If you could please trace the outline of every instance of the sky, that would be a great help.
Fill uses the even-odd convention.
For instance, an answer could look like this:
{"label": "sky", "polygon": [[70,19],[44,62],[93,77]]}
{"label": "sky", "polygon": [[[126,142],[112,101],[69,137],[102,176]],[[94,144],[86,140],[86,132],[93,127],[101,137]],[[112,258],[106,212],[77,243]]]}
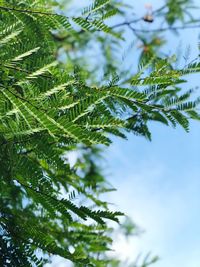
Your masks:
{"label": "sky", "polygon": [[[115,208],[128,214],[133,220],[144,232],[141,236],[132,238],[128,241],[121,237],[116,240],[113,245],[114,253],[123,260],[128,258],[133,260],[140,252],[144,255],[150,251],[154,255],[158,255],[161,259],[153,266],[158,267],[196,267],[200,266],[200,168],[200,144],[199,140],[200,134],[200,123],[192,121],[189,134],[180,128],[175,129],[169,128],[160,124],[151,124],[152,142],[147,141],[143,138],[132,135],[128,135],[128,141],[121,140],[114,138],[113,143],[106,151],[106,157],[109,167],[108,176],[109,180],[117,190],[107,196],[108,201],[115,203]],[[176,53],[181,44],[183,51],[190,45],[191,47],[191,57],[195,57],[198,53],[197,49],[199,29],[185,31],[178,37],[172,34],[167,35],[168,41],[165,51],[168,52]],[[146,1],[132,1],[139,18],[143,14]],[[189,78],[188,84],[186,85],[188,89],[194,85],[198,85],[199,79],[199,75],[195,75]],[[52,264],[46,266],[57,267],[64,267],[69,266],[57,257]],[[156,0],[149,1],[155,9],[162,5],[162,1]],[[199,0],[195,2],[199,8],[200,6]]]}
{"label": "sky", "polygon": [[165,128],[159,125],[152,126],[152,131],[153,139],[151,143],[139,137],[129,136],[129,141],[119,141],[114,143],[109,149],[107,156],[113,162],[109,162],[112,175],[110,175],[110,181],[118,190],[110,195],[109,200],[116,204],[117,208],[129,215],[141,229],[145,231],[140,237],[135,237],[128,243],[123,239],[118,239],[114,246],[116,252],[122,259],[136,257],[140,252],[147,253],[150,251],[154,254],[159,255],[161,259],[156,266],[163,267],[173,267],[177,266],[186,267],[195,267],[199,266],[200,260],[200,231],[199,227],[200,223],[200,217],[199,213],[200,201],[199,193],[200,189],[199,142],[200,125],[194,123],[189,134],[184,133],[181,129],[176,130]]}

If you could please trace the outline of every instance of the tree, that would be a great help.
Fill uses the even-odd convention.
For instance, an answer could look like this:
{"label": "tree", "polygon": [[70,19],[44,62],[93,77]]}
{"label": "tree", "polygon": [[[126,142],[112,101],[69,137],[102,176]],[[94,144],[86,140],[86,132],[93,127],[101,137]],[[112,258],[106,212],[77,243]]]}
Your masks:
{"label": "tree", "polygon": [[[138,19],[108,26],[104,21],[114,15],[124,18],[127,11],[126,6],[117,1],[96,1],[83,10],[82,14],[68,17],[55,12],[56,8],[48,1],[42,0],[32,2],[27,0],[19,1],[1,1],[0,43],[1,47],[0,66],[1,83],[0,98],[0,122],[1,204],[1,266],[42,266],[50,260],[50,255],[59,255],[73,262],[77,266],[117,266],[118,262],[111,261],[105,254],[112,242],[108,220],[118,222],[122,212],[111,211],[108,203],[101,200],[100,195],[112,189],[100,171],[96,158],[99,154],[99,145],[109,145],[111,141],[110,135],[126,138],[126,133],[130,132],[151,138],[148,123],[153,120],[172,126],[181,125],[187,132],[189,129],[189,119],[200,119],[197,109],[200,99],[191,100],[192,90],[184,91],[180,85],[185,82],[185,75],[198,72],[200,67],[198,59],[180,69],[174,67],[174,57],[162,58],[155,50],[163,41],[153,34],[150,39],[138,34],[139,30],[131,27]],[[143,43],[139,69],[134,75],[131,71],[121,70],[115,58],[113,46],[119,46],[123,40],[122,26],[128,27]],[[150,22],[156,14],[162,14],[171,29],[177,29],[173,25],[177,19],[184,19],[184,8],[192,1],[182,1],[175,7],[173,1],[168,1],[165,5],[154,13],[150,13],[139,19]],[[103,64],[99,67],[92,63],[84,49],[90,46],[101,52]],[[76,151],[77,159],[74,165],[68,161],[68,154]],[[184,27],[192,24],[184,21]],[[166,8],[171,12],[163,15]],[[63,60],[64,55],[68,58],[67,63]]]}

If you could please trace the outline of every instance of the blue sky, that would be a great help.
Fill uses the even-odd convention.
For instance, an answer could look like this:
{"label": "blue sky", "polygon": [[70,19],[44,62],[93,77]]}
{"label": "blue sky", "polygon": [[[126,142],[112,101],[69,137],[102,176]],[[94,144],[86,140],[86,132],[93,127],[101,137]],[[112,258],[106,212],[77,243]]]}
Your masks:
{"label": "blue sky", "polygon": [[162,260],[156,265],[162,267],[169,266],[196,267],[200,261],[199,257],[200,243],[200,217],[199,213],[200,201],[199,193],[200,189],[199,142],[200,125],[194,123],[189,134],[184,133],[182,129],[174,130],[157,125],[152,127],[153,140],[150,144],[145,140],[141,138],[130,136],[128,141],[119,141],[114,143],[109,149],[107,157],[113,161],[110,162],[112,175],[109,176],[112,183],[118,190],[110,196],[109,200],[117,205],[117,207],[129,215],[145,232],[141,237],[132,239],[128,244],[121,237],[114,246],[119,256],[119,251],[123,259],[130,257],[132,258],[141,252],[146,253],[149,251],[160,256]]}
{"label": "blue sky", "polygon": [[[115,253],[123,259],[133,259],[140,253],[144,254],[150,251],[155,255],[160,256],[160,260],[154,267],[198,267],[200,263],[200,163],[200,144],[199,140],[200,134],[200,123],[192,122],[189,134],[180,128],[174,129],[158,124],[151,124],[151,129],[153,141],[149,142],[143,138],[129,135],[127,141],[115,139],[111,147],[107,149],[106,156],[109,167],[109,180],[117,191],[107,196],[109,201],[116,204],[116,208],[128,214],[145,232],[139,237],[131,238],[128,242],[119,236],[113,246]],[[191,47],[191,59],[197,55],[199,29],[185,31],[178,37],[172,34],[167,34],[168,43],[165,47],[165,52],[176,53],[181,44],[183,51],[190,45]],[[134,4],[135,10],[139,17],[143,14],[146,1],[141,0],[136,3],[136,1],[128,2]],[[199,83],[199,74],[190,77],[186,87],[189,88]],[[63,267],[67,265],[58,259],[48,266],[55,267]],[[162,5],[163,1],[155,0],[150,2],[154,9]],[[200,7],[200,3],[196,1],[197,6]],[[156,27],[155,22],[151,27]],[[127,38],[131,37],[127,34]]]}

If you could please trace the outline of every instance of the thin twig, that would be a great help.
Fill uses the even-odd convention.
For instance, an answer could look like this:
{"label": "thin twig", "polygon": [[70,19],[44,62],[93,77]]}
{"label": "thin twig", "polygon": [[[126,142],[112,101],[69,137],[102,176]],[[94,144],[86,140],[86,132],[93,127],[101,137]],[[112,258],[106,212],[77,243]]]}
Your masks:
{"label": "thin twig", "polygon": [[[0,65],[1,65],[6,68],[9,69],[10,69],[23,72],[29,74],[33,73],[29,71],[28,70],[24,69],[18,67],[5,64],[5,65],[0,63]],[[39,75],[44,78],[47,78],[51,79],[53,78],[49,76],[44,74]]]}
{"label": "thin twig", "polygon": [[22,101],[25,101],[26,102],[33,107],[38,110],[43,110],[41,111],[47,112],[47,110],[42,108],[40,108],[32,104],[33,103],[28,100],[29,99],[23,98],[23,97],[16,94],[7,88],[3,86],[0,86],[2,88],[4,89],[2,90],[7,90],[9,92],[14,96],[17,98],[18,98]]}
{"label": "thin twig", "polygon": [[154,32],[161,32],[170,30],[174,30],[175,32],[175,30],[190,29],[200,28],[200,24],[195,25],[181,26],[167,27],[163,28],[151,29],[140,29],[132,27],[131,25],[127,23],[128,24],[124,24],[127,25],[132,31],[137,32],[149,33]]}
{"label": "thin twig", "polygon": [[61,15],[53,13],[52,13],[40,11],[25,9],[17,9],[13,7],[10,7],[0,6],[0,9],[7,11],[15,11],[17,12],[28,13],[41,15],[56,16],[54,15],[59,16]]}

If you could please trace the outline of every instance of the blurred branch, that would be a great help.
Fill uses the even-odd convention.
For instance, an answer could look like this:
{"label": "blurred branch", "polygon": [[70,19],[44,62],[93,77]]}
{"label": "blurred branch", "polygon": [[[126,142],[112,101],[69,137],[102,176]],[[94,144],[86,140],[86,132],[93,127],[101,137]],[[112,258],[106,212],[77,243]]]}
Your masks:
{"label": "blurred branch", "polygon": [[[116,24],[111,27],[112,29],[124,26],[126,26],[134,32],[134,33],[139,32],[147,33],[152,32],[161,32],[171,30],[178,30],[189,29],[200,28],[200,24],[191,24],[191,21],[185,22],[184,25],[180,26],[171,26],[162,28],[150,29],[145,29],[133,28],[135,27],[131,25],[134,24],[135,24],[140,21],[144,20],[145,16],[143,16],[136,19],[129,21],[125,21],[121,23]],[[153,11],[152,11],[151,15],[154,16],[163,10],[168,6],[165,4],[159,8]],[[200,19],[193,21],[193,23],[200,23]]]}
{"label": "blurred branch", "polygon": [[[138,18],[127,22],[127,21],[117,24],[111,27],[114,28],[119,28],[117,27],[132,25],[130,24],[136,23],[144,19],[144,16],[142,16]],[[155,15],[161,11],[166,8],[166,5],[164,5],[159,8],[153,11],[152,10],[152,15]]]}
{"label": "blurred branch", "polygon": [[161,32],[171,30],[180,30],[189,29],[200,28],[200,24],[194,25],[190,25],[186,26],[184,25],[180,26],[168,27],[153,29],[143,29],[135,28],[130,25],[132,24],[128,22],[125,24],[123,24],[129,27],[129,29],[130,29],[134,32],[141,32],[146,33],[157,32]]}

